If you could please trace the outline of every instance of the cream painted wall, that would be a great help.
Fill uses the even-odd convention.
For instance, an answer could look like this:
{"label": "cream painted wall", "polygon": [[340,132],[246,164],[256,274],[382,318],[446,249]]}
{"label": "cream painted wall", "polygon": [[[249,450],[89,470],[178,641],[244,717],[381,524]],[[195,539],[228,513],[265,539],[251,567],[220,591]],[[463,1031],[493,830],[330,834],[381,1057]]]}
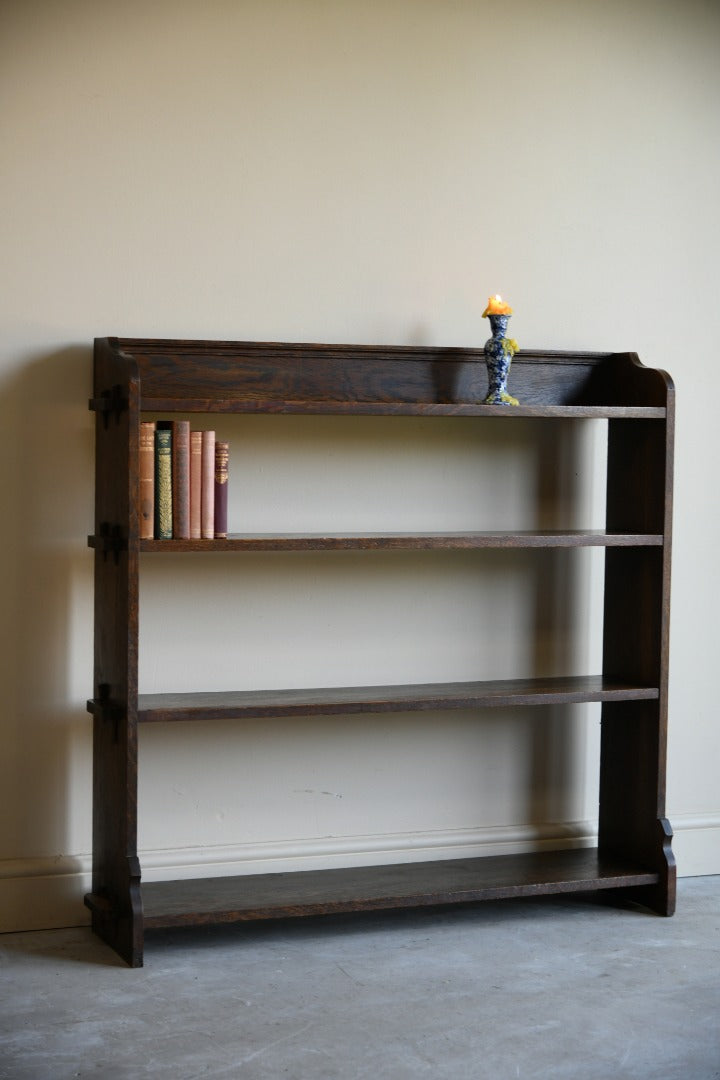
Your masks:
{"label": "cream painted wall", "polygon": [[[527,347],[636,350],[647,364],[668,368],[679,388],[668,799],[680,874],[720,873],[719,727],[713,697],[718,602],[715,404],[720,388],[712,343],[720,337],[715,258],[720,245],[720,10],[715,3],[437,0],[120,0],[27,0],[4,6],[0,20],[0,190],[1,270],[0,406],[3,473],[0,813],[0,928],[11,929],[81,922],[90,848],[90,722],[83,705],[92,688],[92,566],[85,538],[92,524],[91,340],[101,334],[476,345],[488,335],[480,316],[488,292],[502,291],[515,306],[514,335]],[[143,733],[140,840],[145,877],[315,865],[514,849],[537,843],[584,843],[593,830],[598,716],[573,711],[530,719],[523,715],[373,718]],[[482,556],[251,556],[242,566],[212,559],[148,563],[143,581],[143,689],[444,678],[584,667],[597,661],[597,586],[602,569],[590,555],[489,554]],[[529,422],[510,440],[496,424],[478,433],[449,422],[258,418],[233,424],[233,521],[250,527],[467,525],[548,522],[550,495],[559,495],[561,521],[589,525],[602,514],[601,433],[567,427],[560,455]],[[477,467],[477,449],[504,468],[499,481]],[[190,642],[199,622],[211,626],[201,647]]]}

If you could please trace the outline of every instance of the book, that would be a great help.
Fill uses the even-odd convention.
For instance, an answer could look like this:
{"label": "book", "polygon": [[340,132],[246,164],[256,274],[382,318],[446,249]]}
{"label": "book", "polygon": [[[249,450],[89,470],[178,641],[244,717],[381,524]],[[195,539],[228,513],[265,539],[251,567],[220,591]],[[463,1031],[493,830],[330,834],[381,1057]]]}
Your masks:
{"label": "book", "polygon": [[172,539],[172,428],[170,422],[158,421],[156,425],[155,436],[155,524],[154,531],[156,539]]}
{"label": "book", "polygon": [[227,442],[218,440],[215,447],[214,512],[214,538],[227,538],[227,509],[229,462],[229,446]]}
{"label": "book", "polygon": [[141,539],[153,539],[155,532],[155,428],[155,421],[141,421],[140,426],[139,463],[139,535]]}
{"label": "book", "polygon": [[215,489],[214,477],[215,473],[215,450],[216,436],[215,431],[202,431],[201,469],[201,526],[202,538],[214,539],[214,511]]}
{"label": "book", "polygon": [[190,435],[190,537],[194,540],[202,537],[201,493],[202,489],[202,438],[203,432],[199,430],[191,430]]}
{"label": "book", "polygon": [[190,537],[190,425],[188,420],[172,420],[172,534],[174,539],[186,539]]}

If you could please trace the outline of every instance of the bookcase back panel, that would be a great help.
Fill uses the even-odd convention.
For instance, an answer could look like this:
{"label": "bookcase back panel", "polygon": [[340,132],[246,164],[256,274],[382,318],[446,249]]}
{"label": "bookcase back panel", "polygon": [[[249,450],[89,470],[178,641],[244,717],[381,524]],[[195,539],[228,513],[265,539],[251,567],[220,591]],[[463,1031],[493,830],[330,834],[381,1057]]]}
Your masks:
{"label": "bookcase back panel", "polygon": [[[482,403],[487,393],[487,373],[482,349],[298,345],[263,343],[162,342],[122,339],[117,345],[131,354],[138,367],[144,399],[207,401],[209,409],[236,399],[265,404],[301,402],[376,403],[422,406]],[[523,405],[582,405],[613,404],[611,381],[599,374],[607,354],[563,354],[562,360],[548,353],[519,352],[512,363],[512,387]]]}

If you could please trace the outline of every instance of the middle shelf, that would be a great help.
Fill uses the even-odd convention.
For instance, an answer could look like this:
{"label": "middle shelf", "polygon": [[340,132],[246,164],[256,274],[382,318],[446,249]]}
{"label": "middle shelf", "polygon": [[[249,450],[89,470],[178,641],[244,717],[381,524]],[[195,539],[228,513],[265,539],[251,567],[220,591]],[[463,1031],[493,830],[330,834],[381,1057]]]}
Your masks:
{"label": "middle shelf", "polygon": [[[319,688],[140,694],[138,698],[138,722],[145,723],[300,716],[400,712],[430,710],[511,707],[657,699],[660,691],[656,687],[603,676],[571,676],[505,680]],[[88,710],[94,713],[114,704],[90,700]]]}
{"label": "middle shelf", "polygon": [[[446,550],[604,547],[662,547],[663,534],[630,533],[615,531],[580,529],[581,530],[464,531],[414,533],[408,532],[348,532],[246,533],[230,534],[227,538],[210,540],[206,539],[144,539],[139,542],[140,550],[146,552],[280,551],[347,550]],[[98,542],[91,536],[89,543],[93,547]]]}

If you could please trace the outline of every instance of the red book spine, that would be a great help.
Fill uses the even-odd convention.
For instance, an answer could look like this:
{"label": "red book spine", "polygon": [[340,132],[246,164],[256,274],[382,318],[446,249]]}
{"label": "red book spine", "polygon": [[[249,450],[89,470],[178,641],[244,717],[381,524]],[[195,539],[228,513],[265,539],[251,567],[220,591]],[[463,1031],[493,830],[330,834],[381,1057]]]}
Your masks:
{"label": "red book spine", "polygon": [[227,538],[227,511],[228,477],[229,443],[222,441],[217,441],[215,451],[215,499],[214,532],[215,538]]}
{"label": "red book spine", "polygon": [[214,517],[215,485],[214,481],[215,467],[215,448],[216,436],[214,431],[202,431],[201,477],[201,524],[202,538],[214,539]]}
{"label": "red book spine", "polygon": [[155,491],[155,421],[142,421],[140,425],[139,470],[139,535],[141,539],[152,539],[154,535]]}
{"label": "red book spine", "polygon": [[190,537],[190,434],[189,421],[176,419],[173,423],[172,454],[172,481],[173,501],[172,505],[173,537],[177,539],[186,539]]}
{"label": "red book spine", "polygon": [[202,487],[202,431],[191,430],[190,435],[190,536],[193,540],[202,537],[201,491]]}

